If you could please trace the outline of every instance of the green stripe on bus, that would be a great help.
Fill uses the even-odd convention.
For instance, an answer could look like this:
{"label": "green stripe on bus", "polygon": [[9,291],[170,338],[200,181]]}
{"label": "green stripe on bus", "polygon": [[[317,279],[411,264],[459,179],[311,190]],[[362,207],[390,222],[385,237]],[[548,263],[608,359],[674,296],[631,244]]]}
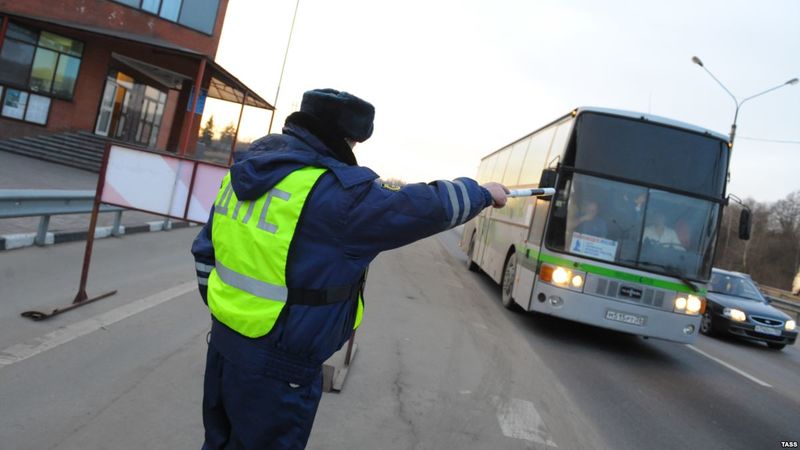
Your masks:
{"label": "green stripe on bus", "polygon": [[[693,294],[696,292],[684,284],[671,282],[628,273],[584,263],[577,262],[551,255],[543,254],[539,254],[539,261],[567,267],[573,267],[579,270],[594,274],[616,279],[624,281],[637,283],[663,289],[671,290]],[[699,289],[700,295],[706,295],[706,289]]]}

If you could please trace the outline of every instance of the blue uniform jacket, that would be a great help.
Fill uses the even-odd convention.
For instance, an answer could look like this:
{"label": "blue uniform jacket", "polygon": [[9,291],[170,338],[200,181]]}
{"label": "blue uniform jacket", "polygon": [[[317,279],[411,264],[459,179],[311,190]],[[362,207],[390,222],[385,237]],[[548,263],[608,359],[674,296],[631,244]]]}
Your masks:
{"label": "blue uniform jacket", "polygon": [[[303,128],[289,125],[279,134],[269,135],[256,142],[250,151],[237,154],[237,160],[230,170],[233,188],[239,200],[253,200],[259,198],[291,172],[307,165],[328,168],[309,197],[295,235],[286,270],[287,287],[319,289],[357,283],[370,262],[381,252],[402,246],[466,222],[492,203],[491,194],[470,178],[407,185],[398,190],[387,189],[375,180],[379,177],[367,167],[349,166],[333,158],[333,153],[318,139]],[[299,379],[293,375],[294,368],[317,368],[346,342],[352,332],[356,308],[355,302],[341,302],[324,306],[287,305],[272,331],[262,339],[248,339],[244,345],[223,325],[215,320],[212,329],[212,345],[218,333],[220,343],[231,342],[219,351],[247,359],[254,353],[269,357],[278,355],[280,361],[270,363],[284,368],[271,375],[303,382],[313,377],[313,373]],[[211,233],[214,212],[193,243],[192,252],[195,258],[201,293],[205,302],[207,278],[215,262]]]}

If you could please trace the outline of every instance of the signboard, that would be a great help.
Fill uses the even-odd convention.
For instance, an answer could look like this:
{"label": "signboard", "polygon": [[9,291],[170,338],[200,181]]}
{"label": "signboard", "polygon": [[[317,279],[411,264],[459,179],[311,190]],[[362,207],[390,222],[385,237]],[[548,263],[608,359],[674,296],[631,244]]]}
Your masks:
{"label": "signboard", "polygon": [[[197,100],[197,104],[195,107],[195,114],[202,115],[208,92],[208,89],[201,89]],[[192,86],[190,92],[186,109],[187,113],[191,111],[191,105],[194,94],[193,89],[194,91],[194,86]]]}
{"label": "signboard", "polygon": [[572,238],[570,245],[570,252],[583,255],[590,257],[608,261],[614,261],[618,244],[617,241],[607,239],[585,234],[574,232]]}
{"label": "signboard", "polygon": [[225,167],[169,155],[111,145],[109,152],[101,198],[103,203],[144,211],[177,219],[200,223],[206,222],[223,177],[227,171]]}

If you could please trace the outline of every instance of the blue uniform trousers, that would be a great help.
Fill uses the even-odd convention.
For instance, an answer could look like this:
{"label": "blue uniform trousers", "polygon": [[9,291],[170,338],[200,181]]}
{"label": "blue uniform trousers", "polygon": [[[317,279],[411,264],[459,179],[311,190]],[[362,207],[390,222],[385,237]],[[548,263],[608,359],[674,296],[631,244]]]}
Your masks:
{"label": "blue uniform trousers", "polygon": [[232,450],[303,449],[308,440],[322,392],[322,370],[311,382],[299,386],[266,374],[257,358],[253,361],[232,361],[238,357],[227,358],[215,347],[213,334],[208,350],[204,384],[203,419],[205,430],[205,443],[202,450]]}

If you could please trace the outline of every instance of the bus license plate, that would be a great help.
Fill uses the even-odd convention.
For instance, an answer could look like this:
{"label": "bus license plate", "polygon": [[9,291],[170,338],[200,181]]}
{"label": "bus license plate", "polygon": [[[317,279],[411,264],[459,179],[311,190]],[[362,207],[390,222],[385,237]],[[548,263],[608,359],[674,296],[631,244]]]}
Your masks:
{"label": "bus license plate", "polygon": [[761,333],[774,336],[781,336],[782,333],[780,329],[777,328],[767,327],[756,325],[755,327],[755,331]]}
{"label": "bus license plate", "polygon": [[644,326],[646,317],[633,314],[625,313],[607,309],[605,319],[630,324],[638,326]]}

